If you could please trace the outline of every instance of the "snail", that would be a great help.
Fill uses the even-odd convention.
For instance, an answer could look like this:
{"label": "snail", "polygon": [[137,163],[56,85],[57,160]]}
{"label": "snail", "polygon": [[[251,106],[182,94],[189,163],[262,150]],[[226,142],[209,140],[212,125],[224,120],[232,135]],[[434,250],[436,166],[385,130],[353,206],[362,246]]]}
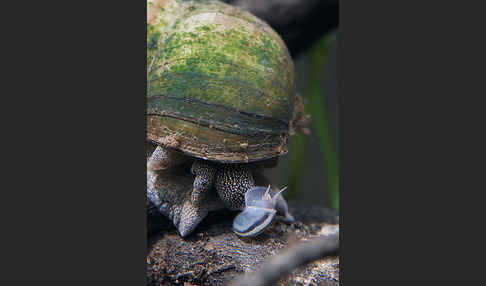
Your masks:
{"label": "snail", "polygon": [[288,211],[288,207],[284,199],[280,194],[286,189],[286,187],[275,193],[271,192],[270,185],[266,188],[255,186],[245,193],[245,207],[244,211],[237,215],[233,222],[233,230],[239,235],[249,237],[258,235],[272,222],[277,212],[281,213],[285,216],[284,220],[288,222],[293,222],[294,220],[293,216]]}
{"label": "snail", "polygon": [[277,165],[279,157],[288,153],[288,139],[294,112],[294,66],[286,46],[278,34],[267,24],[251,14],[236,7],[214,0],[187,1],[181,0],[149,0],[147,19],[147,139],[155,148],[147,160],[148,198],[162,209],[160,192],[154,191],[156,182],[168,172],[181,168],[185,179],[192,175],[193,181],[190,191],[185,188],[184,195],[174,202],[166,201],[163,213],[170,217],[178,217],[174,222],[181,236],[189,235],[209,211],[221,206],[234,210],[243,211],[235,219],[233,226],[236,233],[242,236],[251,236],[259,234],[270,224],[276,213],[281,213],[288,221],[292,220],[282,195],[256,185],[255,179],[263,170]]}

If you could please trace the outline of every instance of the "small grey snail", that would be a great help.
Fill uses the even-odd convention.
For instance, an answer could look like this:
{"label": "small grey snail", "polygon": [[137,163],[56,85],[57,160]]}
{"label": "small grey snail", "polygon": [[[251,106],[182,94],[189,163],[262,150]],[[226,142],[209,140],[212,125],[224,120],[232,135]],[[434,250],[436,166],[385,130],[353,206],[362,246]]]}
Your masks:
{"label": "small grey snail", "polygon": [[294,220],[293,216],[288,211],[288,207],[281,195],[282,192],[288,188],[286,187],[274,194],[273,194],[269,185],[266,189],[263,187],[254,187],[245,193],[245,209],[233,220],[233,228],[234,232],[241,236],[251,237],[259,234],[266,229],[273,220],[277,212],[283,214],[287,222],[293,222]]}

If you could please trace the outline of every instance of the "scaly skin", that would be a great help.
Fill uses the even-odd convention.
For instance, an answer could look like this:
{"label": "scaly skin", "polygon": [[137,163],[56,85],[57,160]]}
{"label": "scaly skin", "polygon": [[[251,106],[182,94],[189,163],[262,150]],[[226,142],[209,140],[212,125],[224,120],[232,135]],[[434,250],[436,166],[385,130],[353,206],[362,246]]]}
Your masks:
{"label": "scaly skin", "polygon": [[[255,185],[252,171],[262,167],[257,164],[220,164],[195,158],[190,171],[195,177],[192,186],[192,190],[188,190],[188,175],[176,174],[180,177],[175,177],[177,167],[192,158],[188,158],[159,146],[155,150],[149,158],[147,164],[148,168],[147,177],[149,199],[167,216],[172,219],[182,237],[192,232],[209,211],[223,207],[233,210],[243,210],[245,206],[245,193]],[[217,191],[218,199],[209,193],[213,187]],[[162,193],[157,191],[156,181],[159,181],[159,189],[165,189]],[[180,181],[179,185],[175,185],[176,181]],[[174,193],[173,189],[178,189]]]}
{"label": "scaly skin", "polygon": [[200,160],[195,160],[191,168],[191,173],[196,176],[194,180],[193,189],[191,199],[192,204],[197,207],[200,206],[204,198],[209,191],[213,186],[215,175],[217,171],[217,166],[213,163],[208,161]]}
{"label": "scaly skin", "polygon": [[[254,186],[254,180],[250,169],[253,165],[258,166],[257,164],[220,164],[209,161],[198,159],[194,159],[191,169],[191,173],[195,176],[191,198],[192,203],[196,208],[201,206],[207,192],[214,186],[226,207],[232,210],[240,210],[244,208],[244,194]],[[147,163],[147,168],[149,172],[168,169],[175,166],[185,163],[189,158],[180,154],[158,146],[150,157]]]}
{"label": "scaly skin", "polygon": [[172,221],[181,236],[184,237],[192,233],[197,226],[206,216],[208,212],[220,209],[224,207],[215,193],[211,192],[204,200],[199,207],[194,207],[191,201],[191,196],[193,181],[193,176],[186,172],[180,170],[177,167],[172,169],[163,171],[147,172],[147,197],[162,214]]}
{"label": "scaly skin", "polygon": [[218,169],[215,181],[215,186],[219,196],[227,208],[234,210],[242,210],[245,206],[245,193],[254,186],[254,179],[250,170],[253,164],[222,164]]}
{"label": "scaly skin", "polygon": [[220,198],[228,209],[235,210],[242,210],[245,204],[244,197],[245,193],[254,186],[254,180],[250,169],[254,164],[216,164],[205,160],[195,159],[191,169],[193,174],[197,176],[194,181],[194,189],[192,195],[192,202],[197,206],[199,205],[205,193],[207,192],[214,186]]}
{"label": "scaly skin", "polygon": [[168,151],[160,146],[158,146],[154,151],[150,157],[147,164],[147,171],[154,171],[163,170],[188,162],[189,158],[185,156],[175,152]]}

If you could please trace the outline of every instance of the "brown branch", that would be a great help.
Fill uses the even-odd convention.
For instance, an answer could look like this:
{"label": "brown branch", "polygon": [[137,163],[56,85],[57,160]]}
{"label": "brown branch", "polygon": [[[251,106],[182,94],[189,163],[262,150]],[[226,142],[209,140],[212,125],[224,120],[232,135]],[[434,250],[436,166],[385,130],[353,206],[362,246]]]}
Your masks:
{"label": "brown branch", "polygon": [[272,285],[295,269],[306,264],[324,257],[337,255],[339,250],[339,234],[332,234],[327,236],[322,236],[310,240],[288,249],[271,258],[259,271],[248,274],[233,282],[230,286],[261,286]]}

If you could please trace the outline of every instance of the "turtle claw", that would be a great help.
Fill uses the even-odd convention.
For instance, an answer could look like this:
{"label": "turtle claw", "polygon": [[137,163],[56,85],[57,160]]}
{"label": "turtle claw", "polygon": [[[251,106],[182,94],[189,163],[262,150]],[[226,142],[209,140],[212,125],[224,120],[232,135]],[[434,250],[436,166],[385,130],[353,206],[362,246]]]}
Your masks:
{"label": "turtle claw", "polygon": [[209,211],[205,208],[195,207],[190,201],[186,201],[183,206],[181,212],[180,219],[175,224],[181,237],[185,237],[194,231],[194,230],[198,225],[207,215]]}

